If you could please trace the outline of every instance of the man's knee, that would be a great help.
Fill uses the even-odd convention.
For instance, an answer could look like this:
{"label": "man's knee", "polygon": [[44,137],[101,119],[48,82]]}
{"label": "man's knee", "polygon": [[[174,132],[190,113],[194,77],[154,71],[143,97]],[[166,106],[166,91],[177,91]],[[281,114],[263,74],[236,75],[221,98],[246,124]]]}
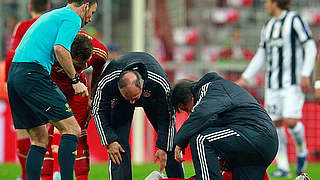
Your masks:
{"label": "man's knee", "polygon": [[76,136],[80,136],[81,132],[81,129],[79,125],[74,116],[55,122],[54,121],[50,121],[60,132],[62,134],[72,134]]}
{"label": "man's knee", "polygon": [[39,147],[47,148],[49,140],[48,137],[48,133],[46,128],[45,125],[43,125],[38,127],[32,128],[27,130],[31,140],[32,145],[41,146]]}

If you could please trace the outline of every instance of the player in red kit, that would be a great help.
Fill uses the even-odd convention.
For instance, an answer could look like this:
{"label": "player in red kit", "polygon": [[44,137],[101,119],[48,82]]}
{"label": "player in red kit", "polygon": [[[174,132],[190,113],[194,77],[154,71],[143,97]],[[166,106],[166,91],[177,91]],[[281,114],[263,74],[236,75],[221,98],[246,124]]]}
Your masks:
{"label": "player in red kit", "polygon": [[[88,174],[90,169],[89,164],[89,152],[87,140],[87,129],[89,122],[91,118],[91,109],[89,105],[90,97],[83,97],[75,95],[71,83],[71,81],[58,63],[56,63],[53,67],[51,72],[51,76],[53,80],[58,86],[66,97],[69,104],[75,117],[79,124],[81,128],[81,135],[80,135],[77,149],[77,153],[75,165],[75,174],[77,180],[88,180]],[[92,66],[92,78],[91,82],[90,91],[91,93],[94,88],[95,84],[103,69],[103,66],[108,58],[108,51],[106,47],[92,36],[88,34],[83,31],[79,31],[79,34],[85,35],[88,39],[89,38],[93,46],[92,56],[89,61],[85,64],[74,61],[73,62],[76,69],[77,73],[81,76],[80,81],[87,84],[87,80],[83,71],[86,68]],[[52,168],[50,162],[50,158],[52,161],[52,153],[48,148],[48,152],[45,157],[44,166],[42,172],[42,179],[52,179]],[[49,133],[53,133],[53,129],[49,129]],[[50,166],[45,166],[46,164],[46,159],[49,165]],[[49,139],[49,144],[51,144],[50,140],[53,138]]]}
{"label": "player in red kit", "polygon": [[[50,9],[50,6],[47,0],[31,0],[28,6],[29,11],[32,17],[32,19],[20,22],[16,25],[5,59],[5,82],[7,82],[8,78],[8,74],[15,52],[15,51],[19,44],[23,36],[31,25],[38,19],[38,17],[45,13],[46,11]],[[31,144],[30,139],[27,132],[26,131],[21,129],[17,129],[16,131],[17,135],[16,149],[18,158],[21,166],[22,172],[20,179],[26,180],[26,173],[25,164],[27,155]]]}

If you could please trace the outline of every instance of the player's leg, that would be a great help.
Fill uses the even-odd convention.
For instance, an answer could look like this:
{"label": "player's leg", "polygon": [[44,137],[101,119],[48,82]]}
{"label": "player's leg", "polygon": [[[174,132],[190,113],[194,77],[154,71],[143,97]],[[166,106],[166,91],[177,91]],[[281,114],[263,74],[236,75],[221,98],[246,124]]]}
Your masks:
{"label": "player's leg", "polygon": [[43,160],[45,155],[48,142],[48,135],[46,125],[40,125],[42,126],[35,127],[27,130],[31,139],[31,145],[26,162],[27,179],[40,179],[41,173],[41,169],[43,164]]}
{"label": "player's leg", "polygon": [[17,153],[17,157],[18,157],[22,172],[21,176],[22,180],[26,180],[26,170],[25,166],[26,160],[31,144],[30,138],[26,130],[18,129],[16,131],[17,137],[16,144],[17,142],[16,149]]}
{"label": "player's leg", "polygon": [[9,98],[11,109],[14,125],[16,129],[26,129],[29,135],[31,140],[31,144],[26,161],[26,169],[27,179],[40,179],[41,171],[41,167],[43,163],[43,160],[48,142],[48,137],[47,130],[45,125],[48,121],[43,114],[45,114],[44,104],[38,102],[42,102],[44,96],[38,96],[42,91],[46,91],[47,89],[44,90],[43,81],[43,77],[47,77],[50,78],[49,74],[44,70],[39,72],[39,66],[31,63],[13,63],[10,69],[8,81],[7,85]]}
{"label": "player's leg", "polygon": [[77,153],[75,165],[75,175],[77,180],[88,180],[88,176],[90,168],[89,155],[89,147],[87,141],[87,128],[91,115],[89,118],[88,107],[88,98],[86,97],[74,96],[70,98],[68,98],[68,101],[76,119],[81,129],[81,133],[79,137],[79,140],[77,148]]}
{"label": "player's leg", "polygon": [[[223,178],[221,172],[220,174],[220,169],[217,152],[214,151],[214,149],[210,150],[207,146],[207,143],[204,143],[205,138],[203,137],[206,133],[203,135],[199,134],[191,138],[190,143],[190,147],[192,155],[193,163],[197,179],[209,179],[222,180]],[[205,147],[206,144],[206,149]]]}
{"label": "player's leg", "polygon": [[47,125],[48,131],[48,137],[49,143],[48,141],[47,151],[44,158],[43,166],[41,174],[41,179],[44,180],[53,180],[53,160],[54,162],[52,151],[52,145],[54,130],[54,126],[50,124]]}
{"label": "player's leg", "polygon": [[272,177],[291,177],[290,169],[289,164],[287,152],[287,135],[286,135],[284,127],[282,125],[283,121],[282,116],[283,118],[283,102],[284,100],[282,94],[282,90],[265,89],[265,107],[275,126],[276,126],[276,130],[278,135],[279,145],[278,152],[276,157],[276,161],[278,168],[278,169],[269,175]]}
{"label": "player's leg", "polygon": [[[307,156],[308,152],[306,144],[305,133],[305,129],[303,123],[299,120],[302,116],[302,110],[304,102],[304,95],[299,86],[293,86],[286,89],[285,92],[284,117],[284,121],[288,127],[290,133],[295,141],[296,146],[297,162],[296,174],[298,175],[305,171],[307,164]],[[292,104],[296,104],[293,107]]]}
{"label": "player's leg", "polygon": [[[265,170],[272,161],[276,154],[278,145],[278,141],[276,136],[276,132],[263,133],[244,127],[243,131],[246,131],[246,137],[231,128],[209,128],[205,130],[191,139],[190,144],[192,155],[197,177],[197,179],[222,179],[218,158],[219,157],[226,159],[230,162],[233,173],[233,179],[263,179],[265,174]],[[239,169],[247,169],[245,172]],[[234,172],[237,168],[239,171]],[[263,153],[264,157],[261,157]]]}
{"label": "player's leg", "polygon": [[130,132],[134,110],[134,106],[128,103],[123,103],[125,104],[119,104],[117,108],[112,111],[111,111],[110,115],[113,120],[112,125],[113,123],[113,129],[118,136],[119,138],[119,143],[125,151],[124,153],[121,153],[122,160],[120,164],[120,165],[113,163],[110,159],[109,162],[109,179],[112,180],[130,180],[132,179],[131,158],[131,153],[129,141]]}
{"label": "player's leg", "polygon": [[60,132],[62,134],[59,146],[58,157],[59,164],[60,166],[61,178],[62,180],[67,179],[73,179],[73,172],[74,168],[75,160],[77,153],[78,136],[79,136],[81,131],[79,126],[74,116],[58,121],[50,121]]}
{"label": "player's leg", "polygon": [[61,133],[56,129],[58,128],[54,128],[54,134],[51,149],[52,147],[52,155],[54,160],[53,165],[53,176],[54,180],[62,179],[61,178],[60,169],[58,159],[59,146],[61,137]]}

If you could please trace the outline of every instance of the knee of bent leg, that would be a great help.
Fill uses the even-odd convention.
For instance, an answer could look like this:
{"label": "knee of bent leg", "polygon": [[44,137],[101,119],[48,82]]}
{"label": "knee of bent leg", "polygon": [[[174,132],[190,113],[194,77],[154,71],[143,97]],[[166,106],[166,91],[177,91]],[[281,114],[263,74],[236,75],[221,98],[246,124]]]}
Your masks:
{"label": "knee of bent leg", "polygon": [[72,134],[79,137],[81,133],[81,129],[78,123],[74,123],[76,124],[69,126],[65,129],[66,130],[60,133],[64,134]]}
{"label": "knee of bent leg", "polygon": [[81,132],[81,129],[78,123],[74,117],[72,115],[72,117],[62,120],[61,120],[57,122],[51,122],[60,132],[62,134],[72,134],[76,136],[80,136]]}
{"label": "knee of bent leg", "polygon": [[32,144],[32,145],[36,145],[44,148],[47,148],[49,141],[48,137],[48,133],[40,133],[42,134],[34,135],[30,135],[31,140]]}

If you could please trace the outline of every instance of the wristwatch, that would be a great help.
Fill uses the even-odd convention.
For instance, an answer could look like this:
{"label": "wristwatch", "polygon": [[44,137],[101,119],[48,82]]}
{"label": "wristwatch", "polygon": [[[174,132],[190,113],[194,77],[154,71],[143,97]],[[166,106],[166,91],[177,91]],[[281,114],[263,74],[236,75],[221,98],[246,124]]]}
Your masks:
{"label": "wristwatch", "polygon": [[74,78],[71,79],[71,84],[77,84],[80,80],[80,76],[77,72],[74,77]]}

